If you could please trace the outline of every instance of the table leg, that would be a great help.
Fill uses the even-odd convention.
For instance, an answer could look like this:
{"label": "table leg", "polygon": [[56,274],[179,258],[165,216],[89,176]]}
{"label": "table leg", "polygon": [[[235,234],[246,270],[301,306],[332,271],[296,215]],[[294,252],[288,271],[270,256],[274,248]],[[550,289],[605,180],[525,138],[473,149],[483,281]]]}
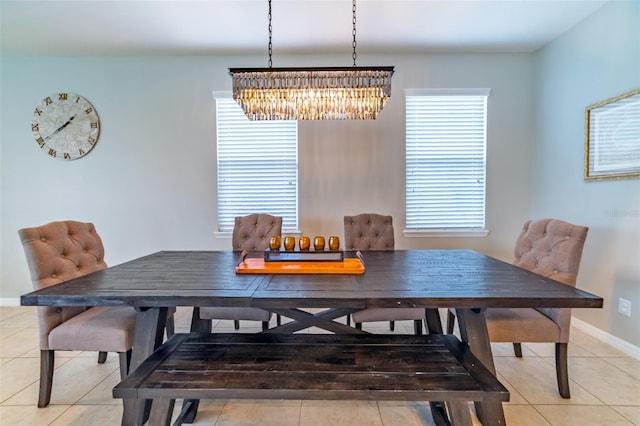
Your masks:
{"label": "table leg", "polygon": [[443,330],[439,312],[438,308],[425,308],[425,315],[428,334],[443,334]]}
{"label": "table leg", "polygon": [[[489,370],[495,375],[496,373],[485,317],[484,309],[464,309],[456,308],[456,315],[458,318],[462,340],[467,343],[473,353],[485,366]],[[476,413],[478,417],[484,425],[506,425],[502,404],[501,402],[490,401],[492,402],[475,403]]]}
{"label": "table leg", "polygon": [[[134,337],[132,356],[130,366],[130,372],[134,371],[162,342],[167,315],[168,308],[164,307],[162,308],[151,308],[147,309],[143,308],[138,309]],[[124,399],[123,404],[124,408],[122,422],[122,426],[142,426],[149,416],[151,400]]]}
{"label": "table leg", "polygon": [[[426,328],[428,334],[443,334],[443,330],[438,308],[426,308],[425,311]],[[440,401],[430,401],[430,407],[433,419],[437,426],[445,426],[450,424],[450,422],[446,411],[444,402]]]}

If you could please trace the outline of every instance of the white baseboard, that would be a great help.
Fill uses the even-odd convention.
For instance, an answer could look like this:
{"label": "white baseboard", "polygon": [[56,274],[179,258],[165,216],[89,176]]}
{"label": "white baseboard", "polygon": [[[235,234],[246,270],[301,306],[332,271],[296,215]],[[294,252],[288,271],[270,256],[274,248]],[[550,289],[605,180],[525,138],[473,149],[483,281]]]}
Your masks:
{"label": "white baseboard", "polygon": [[20,299],[18,298],[0,298],[0,306],[20,306]]}
{"label": "white baseboard", "polygon": [[579,319],[572,317],[572,325],[592,336],[636,359],[640,360],[640,348],[630,343],[597,328]]}

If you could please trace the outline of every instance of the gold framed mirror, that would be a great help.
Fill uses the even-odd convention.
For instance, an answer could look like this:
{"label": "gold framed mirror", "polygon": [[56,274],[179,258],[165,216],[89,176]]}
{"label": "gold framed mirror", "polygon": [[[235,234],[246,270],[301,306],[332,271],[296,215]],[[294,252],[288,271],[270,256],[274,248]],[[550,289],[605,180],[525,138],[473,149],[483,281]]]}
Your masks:
{"label": "gold framed mirror", "polygon": [[586,181],[609,179],[615,179],[636,178],[640,177],[640,89],[636,89],[591,105],[586,108],[585,178]]}

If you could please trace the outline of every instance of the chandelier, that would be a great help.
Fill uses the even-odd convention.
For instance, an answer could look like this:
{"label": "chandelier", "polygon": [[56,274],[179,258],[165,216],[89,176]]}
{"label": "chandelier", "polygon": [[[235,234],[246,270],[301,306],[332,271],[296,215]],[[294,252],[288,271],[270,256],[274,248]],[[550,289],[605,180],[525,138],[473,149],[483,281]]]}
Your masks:
{"label": "chandelier", "polygon": [[383,108],[391,94],[391,79],[395,67],[356,67],[356,0],[352,1],[353,23],[353,67],[272,68],[272,49],[271,0],[269,0],[269,23],[268,68],[230,68],[229,72],[232,77],[233,87],[233,97],[250,120],[320,120],[343,119],[375,119]]}

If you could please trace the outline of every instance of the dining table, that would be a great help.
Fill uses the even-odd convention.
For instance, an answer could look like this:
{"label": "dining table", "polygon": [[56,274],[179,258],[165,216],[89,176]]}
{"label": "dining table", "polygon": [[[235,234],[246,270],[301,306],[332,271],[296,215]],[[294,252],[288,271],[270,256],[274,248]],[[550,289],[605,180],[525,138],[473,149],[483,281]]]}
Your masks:
{"label": "dining table", "polygon": [[[261,272],[243,273],[237,269],[247,259],[241,253],[228,251],[160,251],[68,281],[22,295],[20,304],[29,306],[131,306],[138,311],[130,368],[132,372],[162,343],[168,308],[193,307],[196,313],[191,329],[200,330],[207,326],[197,320],[197,312],[200,307],[258,307],[283,316],[291,320],[262,332],[269,333],[294,333],[314,326],[332,333],[366,333],[338,319],[360,310],[370,308],[424,308],[428,333],[443,333],[438,308],[455,308],[459,324],[461,339],[481,362],[495,375],[495,367],[484,313],[487,309],[499,307],[516,308],[600,308],[604,305],[601,297],[517,267],[511,264],[473,250],[404,250],[355,252],[344,252],[344,258],[359,258],[364,270],[357,273],[344,272],[288,273]],[[133,399],[124,399],[123,425],[142,425],[150,403]],[[476,413],[485,425],[505,425],[502,403],[476,403]],[[248,258],[263,257],[261,253],[248,253]]]}

